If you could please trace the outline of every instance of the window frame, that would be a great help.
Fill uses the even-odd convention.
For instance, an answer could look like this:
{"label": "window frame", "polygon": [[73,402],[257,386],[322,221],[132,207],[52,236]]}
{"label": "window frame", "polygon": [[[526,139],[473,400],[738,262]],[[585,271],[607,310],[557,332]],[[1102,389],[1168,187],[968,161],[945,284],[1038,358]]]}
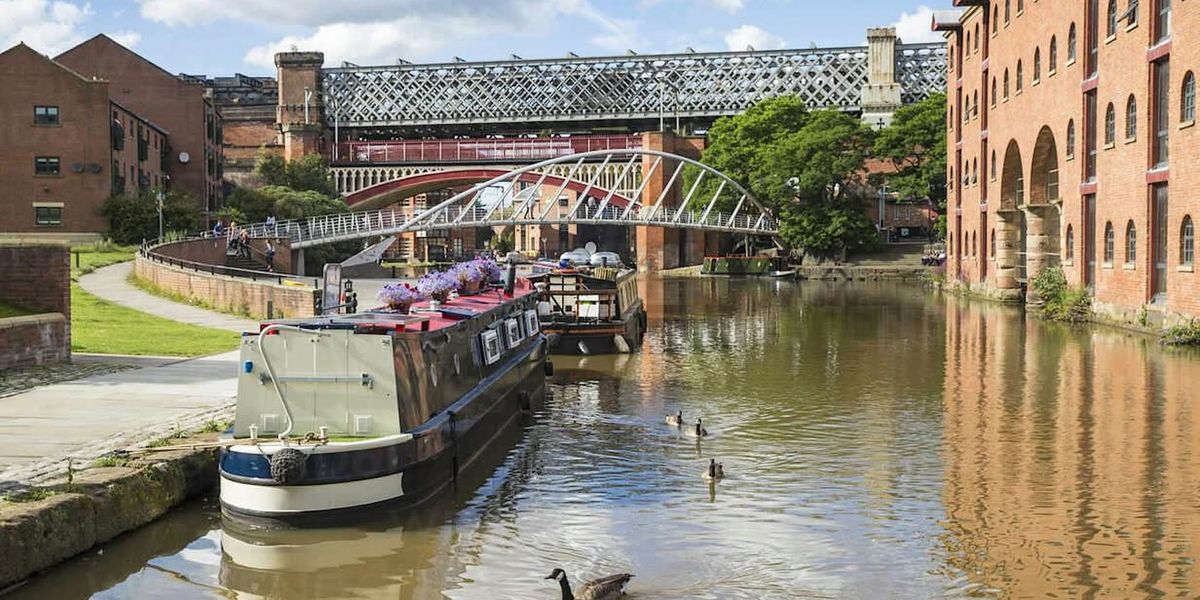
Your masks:
{"label": "window frame", "polygon": [[[62,219],[64,206],[44,206],[34,205],[34,222],[36,227],[61,227],[63,224]],[[57,214],[57,218],[52,217],[48,217],[44,219],[42,215],[43,211],[51,211],[52,214]]]}
{"label": "window frame", "polygon": [[1181,84],[1180,111],[1179,119],[1182,124],[1195,123],[1195,78],[1192,71],[1187,71]]}
{"label": "window frame", "polygon": [[1128,220],[1125,235],[1126,235],[1125,262],[1126,265],[1132,265],[1136,263],[1137,259],[1137,242],[1136,227],[1133,221]]}
{"label": "window frame", "polygon": [[1181,266],[1191,267],[1194,265],[1195,247],[1195,231],[1194,222],[1190,215],[1184,215],[1180,228],[1180,253],[1179,258]]}
{"label": "window frame", "polygon": [[1109,102],[1106,108],[1104,126],[1104,144],[1106,148],[1115,145],[1116,139],[1116,116],[1114,103]]}
{"label": "window frame", "polygon": [[1064,263],[1073,264],[1074,260],[1074,235],[1073,224],[1068,223],[1064,238],[1065,242]]}
{"label": "window frame", "polygon": [[35,156],[34,175],[40,177],[56,177],[61,176],[61,157],[57,156]]}
{"label": "window frame", "polygon": [[57,126],[61,125],[61,113],[58,105],[34,105],[34,116],[33,123],[37,126]]}
{"label": "window frame", "polygon": [[1111,220],[1106,223],[1104,234],[1103,263],[1106,267],[1111,267],[1115,259],[1115,233]]}
{"label": "window frame", "polygon": [[1137,128],[1138,124],[1137,111],[1137,104],[1136,97],[1131,93],[1127,100],[1126,111],[1126,117],[1125,138],[1126,142],[1131,142],[1136,140],[1137,136]]}
{"label": "window frame", "polygon": [[1073,65],[1077,60],[1077,31],[1076,24],[1072,22],[1069,28],[1067,44],[1067,65]]}

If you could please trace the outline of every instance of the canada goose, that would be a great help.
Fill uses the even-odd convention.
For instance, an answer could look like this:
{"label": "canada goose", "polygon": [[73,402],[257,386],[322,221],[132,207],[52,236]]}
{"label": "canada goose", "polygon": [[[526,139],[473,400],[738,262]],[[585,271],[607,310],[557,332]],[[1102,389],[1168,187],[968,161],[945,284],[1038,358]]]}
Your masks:
{"label": "canada goose", "polygon": [[709,482],[715,482],[724,478],[723,466],[715,462],[715,459],[710,459],[710,463],[701,476]]}
{"label": "canada goose", "polygon": [[697,418],[696,423],[694,427],[690,427],[686,432],[688,436],[700,438],[708,435],[707,430],[702,427],[702,422],[701,418]]}
{"label": "canada goose", "polygon": [[634,575],[627,573],[617,574],[584,582],[579,589],[578,594],[574,594],[565,573],[561,568],[556,568],[544,579],[555,579],[560,583],[562,600],[612,600],[624,595],[624,587]]}
{"label": "canada goose", "polygon": [[667,415],[666,419],[666,423],[669,425],[678,427],[682,425],[683,421],[682,415],[682,411],[678,410],[676,414],[672,415]]}

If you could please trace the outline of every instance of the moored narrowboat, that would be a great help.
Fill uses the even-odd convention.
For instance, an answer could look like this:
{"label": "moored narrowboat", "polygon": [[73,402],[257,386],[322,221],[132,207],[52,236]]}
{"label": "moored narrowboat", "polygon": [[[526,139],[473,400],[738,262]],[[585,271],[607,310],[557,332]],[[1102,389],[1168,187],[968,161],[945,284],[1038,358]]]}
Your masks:
{"label": "moored narrowboat", "polygon": [[547,341],[540,329],[535,289],[523,279],[508,294],[494,288],[434,307],[420,301],[406,314],[384,311],[265,322],[258,333],[242,336],[236,421],[220,460],[221,504],[226,516],[299,521],[387,503],[408,504],[426,500],[455,480],[516,418],[542,404],[549,365]]}
{"label": "moored narrowboat", "polygon": [[647,319],[638,290],[635,271],[630,268],[556,268],[530,278],[539,291],[538,313],[544,333],[549,337],[551,353],[573,355],[628,353],[640,347],[645,334]]}

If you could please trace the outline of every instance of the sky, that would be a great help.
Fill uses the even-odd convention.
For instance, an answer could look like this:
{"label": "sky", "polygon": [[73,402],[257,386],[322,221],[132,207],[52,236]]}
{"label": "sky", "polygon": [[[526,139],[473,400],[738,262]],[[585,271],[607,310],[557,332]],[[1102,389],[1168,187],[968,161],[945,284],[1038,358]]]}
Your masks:
{"label": "sky", "polygon": [[457,56],[467,60],[562,57],[572,52],[582,56],[683,51],[689,48],[699,51],[849,46],[864,44],[867,27],[894,25],[905,42],[941,40],[929,30],[930,11],[949,9],[951,0],[640,0],[0,0],[0,51],[22,41],[51,57],[100,32],[108,35],[171,72],[210,75],[274,75],[273,53],[295,49],[324,51],[328,67],[347,61],[362,65],[393,64],[400,59],[418,63],[451,61]]}

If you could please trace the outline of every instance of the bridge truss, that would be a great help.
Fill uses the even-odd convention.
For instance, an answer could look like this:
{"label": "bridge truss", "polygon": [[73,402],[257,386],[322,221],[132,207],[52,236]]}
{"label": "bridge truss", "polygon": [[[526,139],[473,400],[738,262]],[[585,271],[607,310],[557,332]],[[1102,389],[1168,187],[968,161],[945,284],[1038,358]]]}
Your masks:
{"label": "bridge truss", "polygon": [[[737,182],[709,166],[685,157],[650,149],[626,149],[587,152],[555,158],[518,168],[471,187],[430,208],[410,216],[390,208],[329,215],[268,225],[264,223],[247,226],[252,237],[287,237],[293,249],[408,232],[497,226],[585,224],[623,226],[655,226],[704,230],[746,235],[773,236],[778,233],[775,219],[765,207]],[[625,173],[645,169],[637,189],[626,195],[598,186],[603,169],[593,169],[585,180],[578,177],[586,165],[598,159],[603,166],[616,165]],[[569,206],[562,206],[559,201],[569,184],[579,191]],[[499,199],[485,200],[486,191],[497,188],[509,190]],[[651,181],[662,181],[661,193],[646,192]],[[684,167],[694,169],[695,175],[685,185]],[[715,182],[715,191],[710,194],[706,181]],[[677,201],[670,191],[679,190]],[[565,165],[566,176],[558,175]],[[718,208],[731,206],[726,213]]]}
{"label": "bridge truss", "polygon": [[[325,112],[330,124],[352,127],[439,126],[541,122],[581,122],[603,120],[646,120],[662,118],[712,118],[740,113],[759,100],[787,94],[799,95],[809,106],[861,110],[861,91],[868,78],[868,47],[700,53],[554,59],[329,68],[322,70]],[[895,69],[905,103],[917,101],[946,88],[946,49],[944,44],[896,45]]]}

